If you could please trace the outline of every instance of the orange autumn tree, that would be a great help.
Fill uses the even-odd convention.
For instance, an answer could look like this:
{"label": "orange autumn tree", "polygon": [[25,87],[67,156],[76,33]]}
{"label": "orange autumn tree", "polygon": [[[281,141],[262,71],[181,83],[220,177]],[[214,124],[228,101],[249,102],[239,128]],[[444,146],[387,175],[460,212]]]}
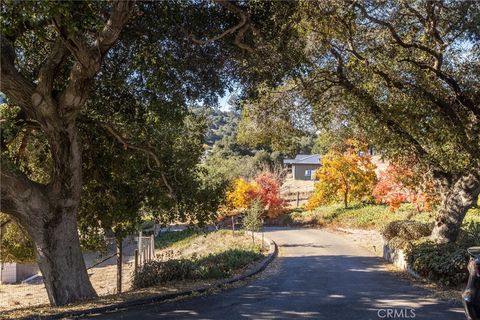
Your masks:
{"label": "orange autumn tree", "polygon": [[389,165],[385,171],[381,173],[380,178],[373,191],[373,195],[377,203],[385,203],[391,211],[397,210],[402,203],[408,202],[414,204],[417,212],[427,211],[431,211],[434,205],[438,203],[439,199],[434,187],[433,179],[429,173],[424,168],[420,168],[410,161],[406,163],[393,163]]}
{"label": "orange autumn tree", "polygon": [[336,202],[343,202],[345,208],[348,208],[348,204],[352,201],[359,201],[370,200],[373,189],[376,183],[375,165],[371,161],[371,157],[359,151],[359,148],[354,146],[344,153],[330,152],[321,159],[322,164],[321,168],[317,170],[316,177],[319,181],[315,185],[315,189],[314,193],[310,198],[307,204],[307,209],[313,209],[321,205]]}
{"label": "orange autumn tree", "polygon": [[227,208],[235,210],[240,210],[249,208],[254,200],[259,200],[262,204],[264,208],[266,216],[272,218],[276,217],[283,212],[284,206],[284,201],[279,194],[279,183],[275,178],[273,174],[269,172],[263,172],[258,174],[253,181],[249,182],[242,178],[239,178],[235,180],[231,189],[227,194],[226,198]]}

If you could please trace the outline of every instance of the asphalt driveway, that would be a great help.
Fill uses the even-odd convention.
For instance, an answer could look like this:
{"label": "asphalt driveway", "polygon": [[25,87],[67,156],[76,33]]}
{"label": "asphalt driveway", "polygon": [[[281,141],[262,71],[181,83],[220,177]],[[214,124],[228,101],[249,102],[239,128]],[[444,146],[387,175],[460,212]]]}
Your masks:
{"label": "asphalt driveway", "polygon": [[103,315],[92,316],[88,319],[123,319],[127,320],[162,319],[279,319],[294,318],[337,320],[409,319],[442,320],[464,319],[462,306],[435,299],[428,290],[413,286],[407,281],[401,279],[385,270],[381,259],[339,235],[322,230],[312,229],[301,229],[271,228],[266,235],[276,241],[279,246],[279,256],[260,278],[243,287],[228,290],[212,295],[195,297],[173,303],[153,304]]}

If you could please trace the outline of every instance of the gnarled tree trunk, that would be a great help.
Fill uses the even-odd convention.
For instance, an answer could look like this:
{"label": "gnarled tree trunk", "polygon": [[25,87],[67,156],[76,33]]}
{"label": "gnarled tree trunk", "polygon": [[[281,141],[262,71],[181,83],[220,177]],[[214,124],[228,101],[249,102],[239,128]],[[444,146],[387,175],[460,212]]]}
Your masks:
{"label": "gnarled tree trunk", "polygon": [[[69,22],[60,14],[52,19],[48,19],[44,24],[51,24],[56,31],[57,39],[51,44],[51,50],[39,69],[38,75],[35,79],[24,76],[15,65],[17,52],[15,46],[17,34],[1,35],[1,64],[0,91],[6,94],[12,104],[20,107],[26,120],[35,123],[47,138],[53,164],[50,184],[42,185],[30,180],[20,170],[12,171],[1,170],[1,211],[7,214],[24,227],[33,241],[38,262],[51,304],[62,305],[97,296],[89,280],[80,246],[77,228],[77,215],[82,185],[82,164],[80,144],[76,126],[76,119],[88,97],[88,92],[94,78],[100,69],[104,56],[117,40],[123,27],[134,11],[134,1],[112,1],[112,2],[110,16],[95,40],[82,35],[81,31],[66,27]],[[54,81],[65,80],[65,86],[60,86],[62,91],[54,87]],[[64,67],[70,68],[69,77],[63,77]],[[66,63],[69,57],[73,57],[74,64]]]}
{"label": "gnarled tree trunk", "polygon": [[97,296],[89,280],[82,254],[77,229],[77,214],[80,197],[81,183],[81,155],[77,132],[73,123],[50,130],[46,130],[54,164],[52,182],[48,185],[40,185],[30,181],[24,176],[19,173],[15,174],[9,174],[2,171],[2,210],[12,215],[16,221],[24,227],[32,239],[38,263],[42,273],[49,300],[52,305],[62,305]]}
{"label": "gnarled tree trunk", "polygon": [[454,242],[458,237],[466,212],[477,203],[480,190],[480,168],[474,168],[471,172],[455,179],[454,178],[444,179],[442,191],[442,197],[441,206],[437,216],[432,234],[432,238],[439,243]]}
{"label": "gnarled tree trunk", "polygon": [[38,264],[42,273],[49,300],[52,305],[64,305],[69,303],[94,297],[96,294],[89,280],[80,246],[78,235],[76,228],[76,213],[67,209],[62,212],[55,215],[55,218],[43,226],[34,229],[34,235],[33,240],[35,244]]}

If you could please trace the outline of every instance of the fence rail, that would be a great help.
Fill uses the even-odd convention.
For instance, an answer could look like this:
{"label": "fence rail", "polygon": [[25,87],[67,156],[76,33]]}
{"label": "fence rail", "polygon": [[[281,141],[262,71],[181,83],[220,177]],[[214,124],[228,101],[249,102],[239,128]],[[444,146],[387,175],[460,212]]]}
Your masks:
{"label": "fence rail", "polygon": [[298,207],[302,204],[303,204],[312,196],[313,192],[313,191],[304,192],[296,191],[298,192],[293,192],[287,193],[282,195],[282,198],[291,206]]}

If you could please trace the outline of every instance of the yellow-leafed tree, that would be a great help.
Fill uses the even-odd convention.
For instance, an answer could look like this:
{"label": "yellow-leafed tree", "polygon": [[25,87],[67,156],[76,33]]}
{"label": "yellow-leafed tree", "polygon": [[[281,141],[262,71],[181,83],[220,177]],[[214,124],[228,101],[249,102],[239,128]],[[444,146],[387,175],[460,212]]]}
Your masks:
{"label": "yellow-leafed tree", "polygon": [[319,181],[315,185],[315,191],[309,200],[307,206],[308,209],[314,209],[320,205],[340,201],[344,203],[346,209],[350,201],[355,201],[371,200],[372,191],[376,183],[375,165],[371,161],[370,156],[362,154],[353,149],[343,154],[336,152],[330,152],[322,158],[322,167],[317,171],[316,176]]}
{"label": "yellow-leafed tree", "polygon": [[242,178],[239,178],[234,181],[233,188],[229,191],[228,191],[226,196],[227,206],[230,208],[239,209],[243,209],[248,208],[251,202],[258,192],[260,187],[254,182],[249,182]]}

